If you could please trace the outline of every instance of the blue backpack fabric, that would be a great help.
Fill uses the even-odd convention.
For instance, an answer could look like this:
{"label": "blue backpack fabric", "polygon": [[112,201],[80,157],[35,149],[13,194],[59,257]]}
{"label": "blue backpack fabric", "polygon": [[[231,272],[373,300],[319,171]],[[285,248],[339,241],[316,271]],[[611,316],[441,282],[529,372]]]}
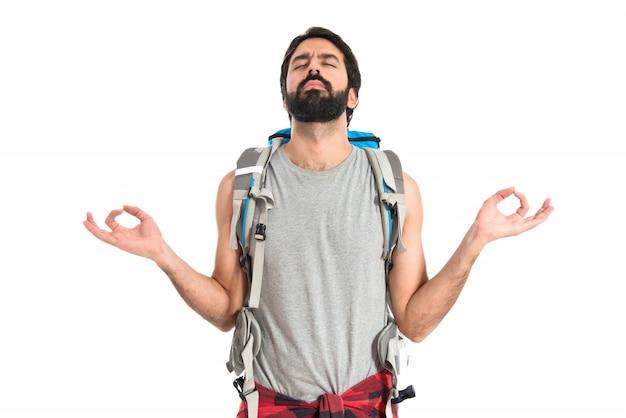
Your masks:
{"label": "blue backpack fabric", "polygon": [[[370,148],[379,149],[381,140],[372,133],[360,131],[347,130],[349,143],[360,148]],[[291,137],[291,128],[285,128],[269,136],[268,145],[271,145],[274,138],[283,138],[283,144],[288,143]]]}

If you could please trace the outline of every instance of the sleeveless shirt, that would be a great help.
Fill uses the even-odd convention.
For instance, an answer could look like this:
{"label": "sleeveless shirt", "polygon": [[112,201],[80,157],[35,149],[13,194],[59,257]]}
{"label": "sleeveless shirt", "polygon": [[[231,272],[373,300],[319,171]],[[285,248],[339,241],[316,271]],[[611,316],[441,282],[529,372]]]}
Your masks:
{"label": "sleeveless shirt", "polygon": [[347,159],[331,170],[318,172],[304,170],[291,162],[280,147],[270,161],[265,185],[274,195],[274,206],[269,212],[265,252],[265,261],[260,303],[255,313],[263,334],[261,349],[255,363],[255,380],[263,386],[295,399],[312,401],[325,393],[339,394],[382,369],[376,359],[375,338],[385,325],[387,319],[385,269],[382,257],[383,239],[381,218],[374,178],[365,152],[355,146]]}

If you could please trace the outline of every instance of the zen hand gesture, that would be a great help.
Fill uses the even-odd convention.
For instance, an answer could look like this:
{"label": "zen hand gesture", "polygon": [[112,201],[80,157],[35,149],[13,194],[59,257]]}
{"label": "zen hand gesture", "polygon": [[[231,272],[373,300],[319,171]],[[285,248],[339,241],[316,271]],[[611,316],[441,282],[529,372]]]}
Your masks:
{"label": "zen hand gesture", "polygon": [[[537,226],[547,220],[554,208],[550,205],[551,201],[549,198],[545,200],[541,208],[532,216],[526,217],[529,207],[528,202],[524,194],[517,192],[513,186],[499,191],[484,202],[476,217],[475,225],[477,229],[477,236],[486,243],[501,238],[520,234]],[[512,194],[520,201],[520,207],[513,213],[509,215],[505,215],[498,209],[497,205]]]}
{"label": "zen hand gesture", "polygon": [[[87,230],[100,240],[106,243],[133,254],[152,259],[163,251],[164,243],[161,233],[157,225],[152,218],[148,214],[137,207],[129,206],[124,206],[123,209],[112,210],[105,220],[105,224],[110,228],[110,231],[102,229],[96,224],[91,213],[87,212],[87,218],[83,223]],[[133,228],[127,228],[120,225],[115,218],[125,212],[137,218],[141,222]]]}

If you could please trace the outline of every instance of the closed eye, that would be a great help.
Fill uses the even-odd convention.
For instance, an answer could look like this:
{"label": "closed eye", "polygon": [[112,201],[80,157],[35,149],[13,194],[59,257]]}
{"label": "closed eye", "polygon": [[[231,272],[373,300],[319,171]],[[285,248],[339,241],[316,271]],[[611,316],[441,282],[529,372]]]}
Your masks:
{"label": "closed eye", "polygon": [[325,65],[329,65],[333,67],[337,67],[340,62],[339,58],[336,55],[328,53],[326,54],[321,54],[322,61]]}

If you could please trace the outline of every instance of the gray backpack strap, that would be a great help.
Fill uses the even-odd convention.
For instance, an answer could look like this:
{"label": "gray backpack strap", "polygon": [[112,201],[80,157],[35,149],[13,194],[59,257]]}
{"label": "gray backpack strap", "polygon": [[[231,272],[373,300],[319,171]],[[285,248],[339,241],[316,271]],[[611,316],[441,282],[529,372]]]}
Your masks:
{"label": "gray backpack strap", "polygon": [[[269,147],[247,149],[241,155],[237,162],[233,195],[233,215],[231,220],[230,245],[233,250],[241,246],[242,252],[240,263],[249,280],[249,290],[243,307],[238,316],[233,337],[230,356],[227,367],[230,372],[234,372],[239,376],[234,383],[242,400],[246,401],[249,418],[257,418],[259,397],[254,384],[254,360],[260,349],[262,337],[262,333],[253,313],[254,308],[258,308],[261,290],[264,259],[265,233],[268,221],[268,212],[273,206],[274,200],[271,192],[264,187],[267,165],[272,155],[282,144],[282,138],[276,138]],[[259,215],[257,225],[253,228],[255,213]],[[255,254],[252,267],[250,253]]]}
{"label": "gray backpack strap", "polygon": [[258,193],[251,191],[251,196],[257,200],[257,205],[260,209],[259,218],[255,231],[254,238],[254,264],[252,270],[252,278],[250,290],[248,298],[248,307],[253,308],[258,308],[260,299],[264,261],[264,250],[266,234],[266,229],[268,221],[268,211],[273,207],[274,203],[273,197],[270,191],[266,189],[261,189]]}
{"label": "gray backpack strap", "polygon": [[227,365],[229,372],[235,372],[238,376],[233,383],[238,392],[241,399],[247,403],[249,418],[257,418],[258,414],[258,409],[259,395],[256,389],[254,379],[254,360],[260,349],[261,343],[261,330],[250,308],[244,307],[238,316],[231,346],[231,350],[230,359]]}
{"label": "gray backpack strap", "polygon": [[[383,153],[387,158],[387,160],[379,159],[382,168],[385,181],[389,187],[393,192],[386,195],[384,200],[391,206],[396,218],[393,224],[393,231],[392,240],[397,246],[400,252],[406,251],[402,236],[402,230],[406,216],[406,211],[404,189],[404,175],[401,163],[399,157],[392,150],[384,150]],[[393,178],[392,185],[387,181]]]}
{"label": "gray backpack strap", "polygon": [[[392,267],[391,257],[396,247],[402,252],[406,251],[402,238],[402,229],[406,214],[404,195],[404,184],[402,167],[399,159],[395,153],[389,150],[382,151],[377,149],[364,148],[371,165],[379,196],[383,228],[384,243],[383,256],[387,264],[387,275]],[[380,364],[393,374],[393,381],[392,392],[387,404],[387,415],[392,416],[392,404],[414,396],[414,391],[412,385],[403,390],[398,390],[398,376],[401,370],[401,364],[408,364],[408,357],[403,337],[400,333],[391,313],[389,313],[386,327],[377,335],[376,347]]]}
{"label": "gray backpack strap", "polygon": [[[233,195],[233,213],[231,221],[230,240],[230,245],[232,249],[242,248],[241,266],[248,275],[251,284],[247,302],[248,306],[254,308],[258,307],[262,279],[265,232],[267,225],[269,209],[273,207],[274,201],[271,192],[264,188],[266,169],[269,160],[278,147],[282,145],[282,139],[276,138],[269,147],[257,148],[251,148],[244,151],[237,162],[237,168],[235,172],[235,183]],[[255,256],[253,269],[251,268],[249,255],[254,245],[254,253],[261,256]],[[258,206],[259,210],[259,221],[253,231],[253,221]]]}
{"label": "gray backpack strap", "polygon": [[383,235],[385,239],[383,250],[383,258],[390,263],[392,252],[397,247],[402,253],[406,250],[402,238],[402,228],[406,214],[404,195],[404,186],[402,166],[399,159],[396,154],[388,150],[383,151],[376,149],[364,148],[370,162],[379,194],[381,213],[383,224]]}
{"label": "gray backpack strap", "polygon": [[249,249],[250,238],[248,232],[251,230],[253,217],[246,215],[249,213],[254,214],[255,205],[256,203],[254,199],[250,199],[252,190],[255,186],[258,189],[264,178],[264,174],[265,166],[269,158],[271,150],[268,146],[261,148],[250,148],[245,150],[238,160],[235,175],[233,198],[233,213],[231,223],[230,245],[232,249],[237,249],[240,244],[243,249]]}

